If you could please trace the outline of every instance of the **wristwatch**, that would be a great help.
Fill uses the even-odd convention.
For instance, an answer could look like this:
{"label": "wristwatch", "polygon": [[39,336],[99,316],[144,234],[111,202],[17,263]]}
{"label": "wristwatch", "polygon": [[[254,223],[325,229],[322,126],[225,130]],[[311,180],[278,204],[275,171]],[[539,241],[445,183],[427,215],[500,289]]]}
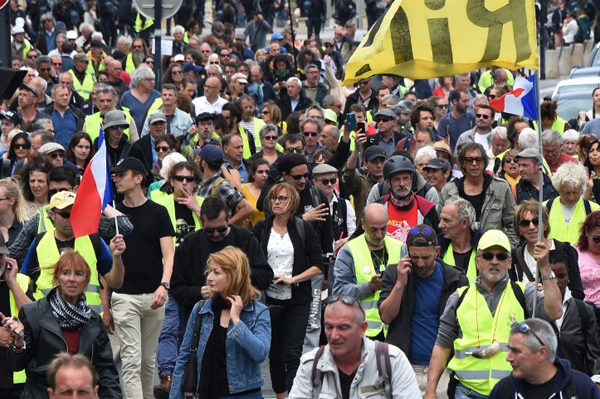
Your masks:
{"label": "wristwatch", "polygon": [[545,275],[541,275],[541,280],[542,282],[548,280],[557,278],[552,270],[549,274]]}
{"label": "wristwatch", "polygon": [[13,342],[11,346],[14,353],[19,354],[23,353],[26,349],[26,340],[25,342],[24,340],[23,345],[21,348],[17,348]]}
{"label": "wristwatch", "polygon": [[168,292],[170,289],[170,283],[168,282],[161,282],[160,286],[164,287]]}

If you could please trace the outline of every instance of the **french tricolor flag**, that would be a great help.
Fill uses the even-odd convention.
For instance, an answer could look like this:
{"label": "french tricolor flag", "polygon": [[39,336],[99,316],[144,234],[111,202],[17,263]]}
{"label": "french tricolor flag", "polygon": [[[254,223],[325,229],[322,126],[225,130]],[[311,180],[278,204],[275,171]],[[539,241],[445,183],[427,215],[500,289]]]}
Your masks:
{"label": "french tricolor flag", "polygon": [[536,86],[535,75],[533,75],[526,79],[520,76],[516,77],[512,91],[496,99],[490,101],[490,106],[494,109],[500,112],[504,112],[525,117],[533,120],[537,120],[538,114],[537,110],[538,110],[536,98]]}
{"label": "french tricolor flag", "polygon": [[112,188],[110,177],[110,169],[107,157],[106,144],[101,126],[98,142],[98,150],[85,169],[81,182],[79,186],[71,214],[71,224],[76,238],[96,233],[98,230],[101,214],[108,203],[112,201],[113,197]]}

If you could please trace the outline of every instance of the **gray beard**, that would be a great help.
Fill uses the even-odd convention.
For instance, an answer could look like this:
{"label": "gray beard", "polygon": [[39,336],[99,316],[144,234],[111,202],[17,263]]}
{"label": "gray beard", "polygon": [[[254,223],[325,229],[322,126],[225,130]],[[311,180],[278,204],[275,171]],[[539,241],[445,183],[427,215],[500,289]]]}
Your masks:
{"label": "gray beard", "polygon": [[144,53],[142,52],[138,52],[134,51],[132,54],[132,57],[135,65],[137,66],[142,63],[143,63],[145,57],[146,57]]}

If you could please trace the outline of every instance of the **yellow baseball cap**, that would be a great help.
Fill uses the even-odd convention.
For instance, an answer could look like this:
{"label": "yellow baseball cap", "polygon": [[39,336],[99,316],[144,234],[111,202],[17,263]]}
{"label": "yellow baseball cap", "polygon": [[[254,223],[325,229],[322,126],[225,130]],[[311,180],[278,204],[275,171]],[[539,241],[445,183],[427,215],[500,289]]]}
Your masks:
{"label": "yellow baseball cap", "polygon": [[50,208],[53,209],[55,208],[61,210],[73,205],[75,200],[76,196],[75,194],[69,191],[60,191],[52,196],[50,202]]}
{"label": "yellow baseball cap", "polygon": [[506,234],[500,230],[492,229],[485,232],[481,237],[478,244],[477,249],[478,251],[482,251],[490,248],[495,246],[499,246],[503,248],[508,252],[511,252],[511,245],[509,240]]}

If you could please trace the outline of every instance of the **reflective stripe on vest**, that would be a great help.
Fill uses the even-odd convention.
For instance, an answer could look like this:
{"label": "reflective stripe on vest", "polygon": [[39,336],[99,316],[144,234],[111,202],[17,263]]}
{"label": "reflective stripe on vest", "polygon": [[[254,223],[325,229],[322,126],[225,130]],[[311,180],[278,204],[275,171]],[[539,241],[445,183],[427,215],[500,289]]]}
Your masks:
{"label": "reflective stripe on vest", "polygon": [[[458,323],[463,334],[462,338],[457,338],[454,342],[454,352],[458,354],[448,363],[448,368],[454,371],[457,377],[463,385],[483,395],[489,395],[498,380],[510,374],[512,370],[511,365],[506,361],[507,347],[511,327],[514,321],[520,322],[524,320],[524,311],[513,291],[508,281],[493,317],[483,296],[473,284],[467,287],[462,287],[457,290],[459,297],[468,288],[468,290],[456,312]],[[503,350],[488,359],[480,359],[466,355],[474,348],[484,348],[490,345],[497,340],[502,346]],[[520,288],[525,290],[525,284],[517,282]]]}
{"label": "reflective stripe on vest", "polygon": [[[351,240],[346,244],[352,255],[357,283],[360,284],[369,282],[374,274],[376,274],[370,251],[366,242],[365,235],[363,234],[358,237]],[[359,299],[365,311],[365,316],[368,323],[366,334],[369,337],[375,337],[384,329],[384,325],[380,317],[378,307],[378,302],[380,290],[367,297]],[[388,256],[387,264],[397,264],[401,257],[402,241],[386,236],[384,239],[384,243]],[[386,269],[387,265],[382,265],[382,270]]]}
{"label": "reflective stripe on vest", "polygon": [[[100,127],[102,120],[100,112],[97,112],[85,118],[85,129],[87,134],[89,135],[93,143],[99,136]],[[129,112],[123,109],[121,110],[125,113],[125,117],[128,123],[132,122],[131,121],[131,117]],[[130,141],[129,127],[124,129],[124,133]]]}
{"label": "reflective stripe on vest", "polygon": [[[568,242],[572,245],[577,245],[580,237],[580,228],[586,218],[584,203],[581,197],[576,204],[572,217],[568,225],[566,223],[562,211],[562,207],[560,201],[560,196],[553,201],[553,204],[548,218],[550,229],[549,238],[564,242]],[[590,202],[591,211],[594,211],[600,208],[597,204]],[[544,206],[547,202],[545,200]]]}
{"label": "reflective stripe on vest", "polygon": [[133,59],[132,53],[131,52],[127,55],[125,65],[125,71],[131,74],[131,73],[135,71],[136,67],[134,62]]}
{"label": "reflective stripe on vest", "polygon": [[[30,280],[28,276],[23,274],[17,273],[16,278],[17,283],[20,288],[23,292],[27,292]],[[10,316],[18,317],[18,310],[14,296],[11,289],[10,291],[9,289]],[[20,384],[26,382],[26,374],[24,370],[13,372],[13,384]]]}
{"label": "reflective stripe on vest", "polygon": [[[475,279],[477,275],[477,271],[475,262],[476,254],[475,248],[472,248],[470,256],[466,274],[470,284],[474,283]],[[456,264],[453,252],[453,247],[451,243],[447,249],[443,257],[443,261],[447,264],[451,266],[456,266]],[[462,268],[458,268],[462,270]]]}
{"label": "reflective stripe on vest", "polygon": [[[53,280],[54,266],[60,257],[53,232],[48,232],[42,236],[37,246],[36,251],[40,270],[40,274],[36,282],[38,290],[33,294],[36,300],[46,296],[55,286]],[[80,254],[85,260],[90,268],[90,281],[85,292],[87,304],[99,314],[103,311],[100,296],[100,286],[97,267],[97,260],[93,245],[88,235],[80,238],[75,238],[74,250]]]}
{"label": "reflective stripe on vest", "polygon": [[45,232],[54,230],[54,225],[49,217],[47,212],[50,208],[50,204],[45,206],[41,207],[40,206],[36,212],[39,216],[39,220],[37,234],[45,233]]}
{"label": "reflective stripe on vest", "polygon": [[[177,231],[176,220],[176,216],[174,202],[174,197],[172,193],[158,198],[152,198],[153,201],[163,206],[167,209],[169,216],[171,220],[174,231]],[[201,229],[201,223],[198,218],[195,212],[191,211],[195,226],[194,232]],[[199,206],[201,206],[205,197],[195,196]],[[175,235],[173,238],[174,245],[177,246]],[[154,191],[159,191],[158,189]]]}
{"label": "reflective stripe on vest", "polygon": [[249,140],[245,130],[243,127],[238,125],[238,130],[241,137],[243,141],[243,158],[246,159],[251,158],[252,154],[250,150]]}
{"label": "reflective stripe on vest", "polygon": [[86,72],[83,83],[79,81],[75,74],[72,70],[67,71],[72,75],[73,81],[73,88],[84,100],[88,100],[90,96],[93,89],[93,86],[95,82],[95,77]]}

